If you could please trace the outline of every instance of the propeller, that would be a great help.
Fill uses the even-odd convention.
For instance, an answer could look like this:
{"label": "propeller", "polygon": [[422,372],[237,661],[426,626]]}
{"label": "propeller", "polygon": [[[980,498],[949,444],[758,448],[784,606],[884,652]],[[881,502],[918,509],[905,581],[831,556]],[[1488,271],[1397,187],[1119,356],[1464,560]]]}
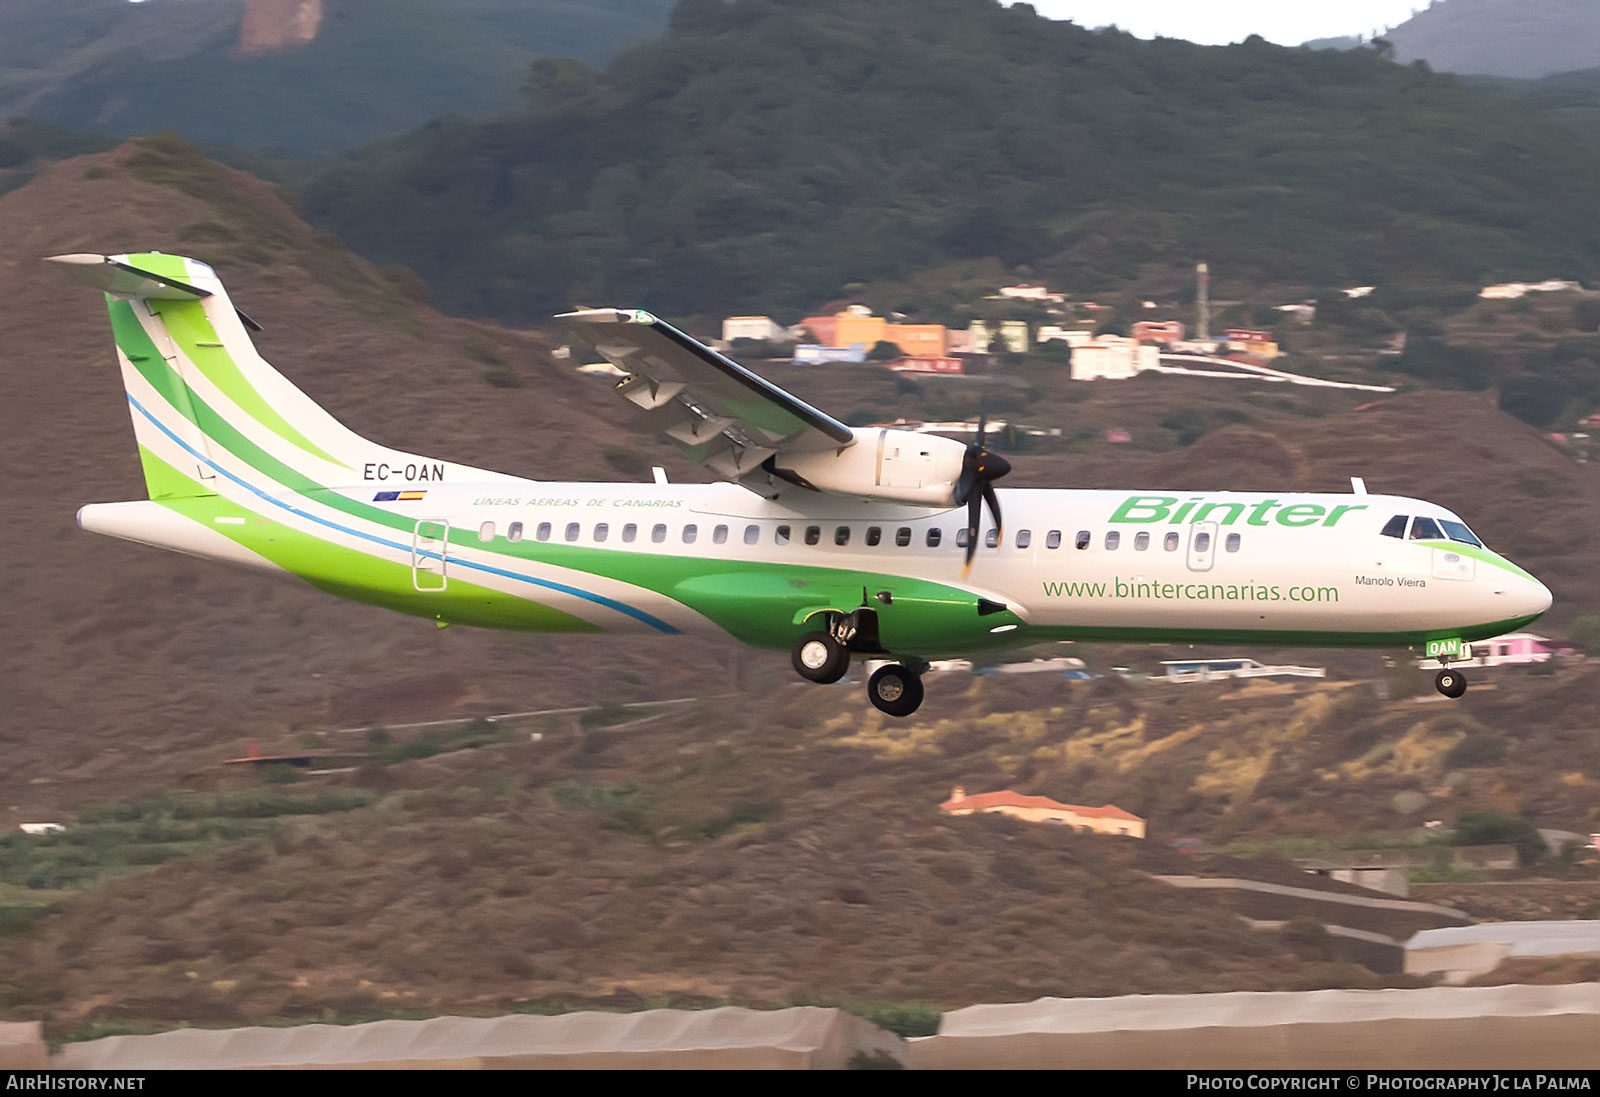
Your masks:
{"label": "propeller", "polygon": [[1003,537],[1003,522],[997,494],[992,482],[1011,471],[1011,465],[1002,457],[989,450],[986,445],[986,410],[981,412],[976,436],[965,451],[961,472],[955,485],[954,500],[957,505],[966,504],[968,512],[966,553],[963,575],[970,571],[977,547],[982,507],[987,504],[996,524],[998,536]]}

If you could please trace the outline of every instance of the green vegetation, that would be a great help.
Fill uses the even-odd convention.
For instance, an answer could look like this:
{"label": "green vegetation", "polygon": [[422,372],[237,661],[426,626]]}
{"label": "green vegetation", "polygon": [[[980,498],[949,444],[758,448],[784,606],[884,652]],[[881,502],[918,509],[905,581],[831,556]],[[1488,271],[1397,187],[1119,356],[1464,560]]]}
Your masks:
{"label": "green vegetation", "polygon": [[1478,811],[1463,814],[1457,822],[1452,839],[1453,843],[1459,845],[1509,844],[1516,848],[1519,865],[1530,866],[1544,859],[1548,852],[1545,841],[1531,822],[1524,818],[1491,811]]}
{"label": "green vegetation", "polygon": [[1222,49],[1090,31],[986,0],[687,0],[674,11],[667,36],[626,53],[601,74],[571,62],[536,66],[523,108],[486,124],[439,122],[340,162],[306,188],[305,209],[370,256],[418,269],[448,309],[532,322],[575,300],[637,300],[667,314],[749,309],[799,312],[847,291],[939,266],[946,283],[979,266],[1019,272],[1073,292],[1100,293],[1154,275],[1170,286],[1188,282],[1197,257],[1231,280],[1325,286],[1377,280],[1391,286],[1475,283],[1522,273],[1584,275],[1595,268],[1600,154],[1522,104],[1474,91],[1455,78],[1390,64],[1368,50],[1343,53],[1276,48],[1257,39]]}
{"label": "green vegetation", "polygon": [[[333,790],[302,794],[263,789],[221,794],[170,795],[146,800],[112,802],[86,809],[62,832],[44,835],[0,833],[0,895],[8,894],[27,907],[26,894],[87,888],[106,875],[157,864],[203,850],[227,847],[270,833],[271,821],[284,817],[318,815],[349,811],[371,804],[374,795],[363,790]],[[0,917],[0,926],[12,925],[5,917]]]}

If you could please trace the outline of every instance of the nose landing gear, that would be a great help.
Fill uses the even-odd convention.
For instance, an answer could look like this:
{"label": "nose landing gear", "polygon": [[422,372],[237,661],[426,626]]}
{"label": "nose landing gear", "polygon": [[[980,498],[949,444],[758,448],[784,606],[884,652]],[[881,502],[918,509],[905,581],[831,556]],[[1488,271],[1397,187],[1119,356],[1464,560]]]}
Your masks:
{"label": "nose landing gear", "polygon": [[1446,667],[1438,672],[1435,678],[1435,686],[1439,693],[1449,698],[1455,699],[1463,696],[1467,689],[1467,681],[1463,673]]}

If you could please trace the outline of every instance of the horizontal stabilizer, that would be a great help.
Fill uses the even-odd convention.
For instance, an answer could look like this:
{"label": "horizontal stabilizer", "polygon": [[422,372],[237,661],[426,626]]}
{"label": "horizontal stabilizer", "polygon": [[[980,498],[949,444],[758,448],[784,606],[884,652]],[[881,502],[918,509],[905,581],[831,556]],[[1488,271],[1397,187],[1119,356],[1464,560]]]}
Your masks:
{"label": "horizontal stabilizer", "polygon": [[120,299],[198,300],[211,296],[211,292],[164,275],[136,267],[108,256],[81,253],[48,257],[46,261],[63,265],[74,276]]}

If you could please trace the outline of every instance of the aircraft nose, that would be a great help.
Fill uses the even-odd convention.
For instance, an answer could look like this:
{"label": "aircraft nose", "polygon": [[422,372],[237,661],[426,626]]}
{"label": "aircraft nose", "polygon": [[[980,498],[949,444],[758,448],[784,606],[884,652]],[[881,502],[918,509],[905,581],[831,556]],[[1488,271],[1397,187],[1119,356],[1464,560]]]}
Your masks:
{"label": "aircraft nose", "polygon": [[1526,606],[1521,612],[1534,616],[1540,616],[1549,609],[1553,603],[1553,598],[1549,589],[1540,581],[1530,578],[1526,583],[1526,589],[1523,593],[1523,600]]}

